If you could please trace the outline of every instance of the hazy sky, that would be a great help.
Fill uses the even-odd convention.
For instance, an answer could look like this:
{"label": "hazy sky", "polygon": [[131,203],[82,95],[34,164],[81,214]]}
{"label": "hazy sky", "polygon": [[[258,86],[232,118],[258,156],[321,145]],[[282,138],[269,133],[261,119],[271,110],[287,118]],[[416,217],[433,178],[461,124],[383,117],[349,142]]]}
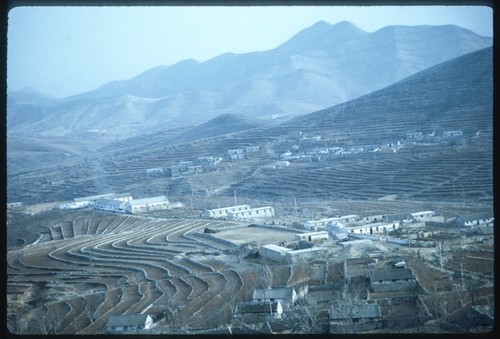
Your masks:
{"label": "hazy sky", "polygon": [[482,36],[493,36],[493,13],[490,7],[454,6],[407,7],[358,6],[338,7],[301,6],[205,7],[182,6],[178,7],[167,6],[163,7],[18,7],[11,10],[8,15],[7,76],[8,91],[14,91],[28,86],[59,98],[91,90],[109,81],[129,79],[153,67],[161,65],[171,65],[181,60],[192,58],[202,62],[226,52],[242,53],[272,49],[285,42],[298,32],[321,20],[334,24],[344,20],[349,21],[368,32],[373,32],[387,25],[436,25],[453,24],[469,29]]}

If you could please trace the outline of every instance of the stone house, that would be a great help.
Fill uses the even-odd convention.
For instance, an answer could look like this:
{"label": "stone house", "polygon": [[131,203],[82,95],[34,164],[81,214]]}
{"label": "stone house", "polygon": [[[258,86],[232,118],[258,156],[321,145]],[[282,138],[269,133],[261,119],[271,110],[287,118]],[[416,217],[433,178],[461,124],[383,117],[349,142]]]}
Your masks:
{"label": "stone house", "polygon": [[312,232],[295,234],[295,237],[297,241],[307,241],[311,242],[324,240],[328,240],[328,232],[324,231],[320,231],[318,232]]}
{"label": "stone house", "polygon": [[374,330],[377,329],[382,328],[383,324],[380,308],[378,304],[370,304],[363,302],[354,302],[352,303],[337,303],[331,306],[329,311],[330,327],[330,333],[356,333]]}
{"label": "stone house", "polygon": [[108,333],[113,333],[131,331],[143,330],[150,329],[153,324],[153,319],[149,315],[145,314],[132,314],[128,315],[111,316],[108,321],[106,328]]}
{"label": "stone house", "polygon": [[261,300],[261,301],[244,302],[240,302],[236,305],[235,312],[235,317],[246,317],[244,318],[253,317],[271,316],[275,317],[280,318],[283,311],[283,307],[280,301]]}
{"label": "stone house", "polygon": [[413,270],[407,267],[405,268],[378,268],[369,273],[370,287],[375,292],[389,292],[404,291],[415,290],[417,287],[417,283],[414,277]]}
{"label": "stone house", "polygon": [[296,290],[292,287],[272,287],[274,288],[260,289],[255,289],[252,298],[252,302],[279,302],[282,306],[286,307],[293,306],[296,302],[297,298],[297,294]]}

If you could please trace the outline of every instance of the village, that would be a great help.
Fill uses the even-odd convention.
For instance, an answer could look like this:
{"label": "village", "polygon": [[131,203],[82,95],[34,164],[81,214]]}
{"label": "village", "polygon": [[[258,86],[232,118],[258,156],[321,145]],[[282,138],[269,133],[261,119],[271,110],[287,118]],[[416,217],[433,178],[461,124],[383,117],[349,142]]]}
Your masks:
{"label": "village", "polygon": [[[446,209],[391,208],[378,211],[375,206],[397,206],[392,194],[379,200],[362,202],[327,208],[321,208],[326,202],[288,200],[272,203],[272,199],[255,199],[235,194],[223,197],[217,193],[218,178],[249,164],[255,173],[267,176],[295,166],[308,170],[317,162],[335,163],[346,159],[382,154],[385,158],[414,152],[414,148],[459,147],[479,137],[479,132],[467,139],[460,131],[446,131],[440,136],[415,132],[381,145],[355,144],[318,135],[306,136],[301,132],[267,145],[249,145],[178,161],[170,166],[150,166],[134,174],[146,181],[168,182],[167,186],[158,185],[159,195],[120,193],[102,193],[60,202],[51,213],[58,216],[41,227],[46,231],[31,245],[17,251],[31,259],[21,259],[15,250],[11,255],[10,267],[27,271],[53,265],[53,259],[79,269],[92,280],[95,273],[103,269],[109,274],[123,276],[119,281],[120,298],[114,302],[106,291],[100,303],[86,301],[88,318],[56,320],[62,325],[54,333],[228,334],[297,333],[374,333],[484,331],[490,329],[494,321],[493,296],[493,255],[494,217],[491,212],[460,213],[457,207],[452,214]],[[10,305],[17,305],[17,295],[31,295],[19,288],[32,289],[33,281],[15,282],[15,293],[9,297]],[[38,213],[31,207],[20,202],[7,205],[10,213]],[[56,255],[49,246],[52,241],[61,241],[68,244]],[[53,306],[58,315],[64,299],[59,296]],[[124,290],[141,287],[140,298]],[[440,206],[432,202],[415,202],[415,206]],[[106,289],[116,289],[116,282],[104,282]],[[56,271],[64,282],[67,272]],[[38,262],[46,256],[47,263]]]}
{"label": "village", "polygon": [[[305,327],[311,333],[360,333],[392,330],[401,331],[405,328],[420,327],[424,330],[426,325],[438,311],[430,309],[429,295],[443,293],[431,288],[437,283],[431,280],[426,264],[449,280],[441,289],[451,294],[467,292],[480,281],[493,281],[493,272],[467,273],[464,279],[464,265],[443,268],[443,263],[449,261],[451,250],[493,244],[494,217],[486,213],[446,217],[431,211],[411,211],[397,214],[339,215],[313,220],[304,220],[301,225],[279,225],[273,206],[236,205],[202,211],[198,218],[203,219],[237,222],[228,227],[204,227],[199,236],[230,245],[225,252],[236,256],[238,264],[260,265],[268,275],[277,267],[288,266],[292,270],[306,264],[318,268],[299,284],[274,286],[270,277],[265,278],[267,286],[263,288],[254,287],[251,299],[235,303],[231,324],[222,329],[214,329],[215,333],[302,333]],[[74,202],[61,205],[60,209],[91,208],[106,212],[154,217],[156,212],[185,207],[179,202],[171,202],[164,196],[134,199],[128,194],[109,194],[78,198]],[[146,313],[111,316],[107,324],[107,332],[162,333],[165,327],[157,316]],[[472,318],[487,327],[493,322],[493,316],[491,308],[476,306]],[[50,228],[54,238],[61,239],[55,230]],[[471,293],[478,293],[475,286],[467,298],[474,299]],[[439,312],[448,313],[445,305]],[[185,333],[197,333],[184,328]],[[417,272],[411,265],[418,265]],[[175,326],[174,320],[169,327]]]}

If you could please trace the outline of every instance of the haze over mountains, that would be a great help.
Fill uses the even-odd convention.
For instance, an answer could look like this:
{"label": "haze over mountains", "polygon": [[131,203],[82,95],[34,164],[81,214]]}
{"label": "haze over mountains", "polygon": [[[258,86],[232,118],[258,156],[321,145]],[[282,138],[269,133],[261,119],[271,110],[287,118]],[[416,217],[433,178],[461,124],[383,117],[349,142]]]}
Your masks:
{"label": "haze over mountains", "polygon": [[[467,197],[491,199],[492,194],[493,66],[493,52],[491,47],[473,52],[422,71],[383,89],[326,109],[297,117],[278,124],[260,124],[254,120],[232,114],[222,115],[200,126],[167,130],[135,136],[115,143],[101,144],[101,148],[93,152],[82,148],[91,146],[88,138],[84,137],[79,142],[53,138],[56,142],[56,147],[44,138],[34,138],[39,149],[30,153],[22,142],[16,142],[16,152],[8,152],[9,181],[8,196],[10,201],[31,201],[42,191],[44,200],[53,201],[72,199],[77,195],[101,194],[106,191],[125,191],[147,196],[154,194],[155,190],[166,185],[165,177],[142,180],[142,175],[148,168],[161,167],[167,169],[181,161],[188,161],[203,156],[227,156],[227,149],[254,145],[270,151],[263,152],[261,160],[246,164],[237,170],[220,172],[219,180],[211,180],[202,174],[196,178],[209,190],[227,189],[229,197],[236,188],[240,195],[252,196],[266,193],[270,195],[293,194],[315,197],[321,192],[330,198],[333,192],[344,198],[374,195],[388,195],[388,191],[372,192],[370,187],[390,188],[394,182],[400,182],[406,196],[425,199],[443,195],[442,191],[453,192],[454,187],[470,187]],[[280,159],[279,154],[299,142],[299,131],[308,136],[321,135],[320,146],[351,147],[369,145],[376,147],[401,140],[410,132],[420,132],[427,136],[435,135],[437,139],[427,138],[428,146],[412,146],[411,141],[400,151],[391,156],[367,153],[365,162],[358,159],[351,164],[348,157],[320,165],[314,163],[299,165],[300,171],[292,165],[286,173],[279,171],[271,177],[258,169]],[[438,141],[443,131],[460,130],[464,135],[455,147],[443,147]],[[62,156],[57,160],[57,153],[71,151],[88,155],[74,158]],[[430,186],[422,184],[421,177],[435,185]],[[170,192],[176,192],[182,188],[174,186],[168,188]],[[291,185],[299,177],[301,181],[300,192],[297,184]],[[355,186],[358,176],[364,176],[359,185]],[[372,166],[378,166],[378,171],[371,171]],[[414,185],[407,185],[413,179]]]}
{"label": "haze over mountains", "polygon": [[321,21],[297,34],[288,41],[272,50],[242,54],[228,53],[202,63],[192,60],[186,60],[171,66],[160,66],[149,70],[129,80],[111,82],[89,92],[62,99],[55,99],[30,90],[9,93],[7,123],[9,136],[60,136],[104,129],[119,139],[136,134],[201,124],[222,114],[241,114],[257,119],[285,118],[312,112],[344,102],[385,87],[424,69],[460,56],[492,45],[492,38],[479,36],[468,30],[455,26],[388,26],[370,34],[347,22],[342,22],[334,25]]}

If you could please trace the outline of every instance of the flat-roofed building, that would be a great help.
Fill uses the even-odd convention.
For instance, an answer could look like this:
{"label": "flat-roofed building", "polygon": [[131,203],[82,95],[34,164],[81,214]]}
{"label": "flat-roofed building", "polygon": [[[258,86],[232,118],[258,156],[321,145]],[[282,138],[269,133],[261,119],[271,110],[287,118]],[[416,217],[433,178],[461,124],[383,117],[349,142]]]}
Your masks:
{"label": "flat-roofed building", "polygon": [[323,247],[313,247],[309,248],[296,250],[292,250],[285,253],[285,263],[292,264],[310,262],[318,259],[323,258],[327,251],[327,248]]}
{"label": "flat-roofed building", "polygon": [[138,199],[134,199],[126,203],[125,208],[127,212],[132,214],[148,212],[148,211],[163,210],[169,208],[169,200],[164,196],[156,196],[158,197],[153,197]]}
{"label": "flat-roofed building", "polygon": [[122,332],[142,330],[151,328],[153,324],[153,319],[147,314],[128,314],[130,315],[125,315],[111,316],[108,321],[107,326],[107,331],[110,333]]}
{"label": "flat-roofed building", "polygon": [[317,232],[313,232],[301,233],[295,234],[295,237],[297,241],[307,241],[311,242],[323,240],[328,240],[328,232],[326,231],[321,231]]}
{"label": "flat-roofed building", "polygon": [[434,216],[436,212],[432,211],[418,211],[420,212],[415,212],[411,213],[412,217],[417,220],[426,220]]}
{"label": "flat-roofed building", "polygon": [[98,199],[94,201],[94,208],[96,209],[115,212],[124,213],[126,212],[126,207],[127,201],[116,200],[112,199]]}
{"label": "flat-roofed building", "polygon": [[250,205],[237,205],[235,206],[225,207],[221,208],[206,210],[203,212],[201,216],[205,218],[213,218],[217,219],[226,218],[228,217],[228,213],[245,211],[250,209]]}
{"label": "flat-roofed building", "polygon": [[256,219],[273,217],[275,215],[273,207],[269,206],[265,206],[263,207],[252,208],[242,211],[228,212],[228,220],[252,220]]}
{"label": "flat-roofed building", "polygon": [[290,249],[272,244],[267,244],[262,246],[261,246],[258,251],[259,256],[268,259],[278,262],[282,262],[286,261],[286,253],[292,250]]}
{"label": "flat-roofed building", "polygon": [[369,275],[371,289],[375,292],[389,292],[411,290],[415,290],[417,287],[417,283],[414,277],[412,268],[380,268],[373,270]]}
{"label": "flat-roofed building", "polygon": [[297,297],[297,293],[293,287],[272,287],[274,288],[259,289],[255,289],[253,293],[252,300],[254,302],[261,302],[265,301],[272,302],[280,302],[284,306],[292,306],[296,303]]}

